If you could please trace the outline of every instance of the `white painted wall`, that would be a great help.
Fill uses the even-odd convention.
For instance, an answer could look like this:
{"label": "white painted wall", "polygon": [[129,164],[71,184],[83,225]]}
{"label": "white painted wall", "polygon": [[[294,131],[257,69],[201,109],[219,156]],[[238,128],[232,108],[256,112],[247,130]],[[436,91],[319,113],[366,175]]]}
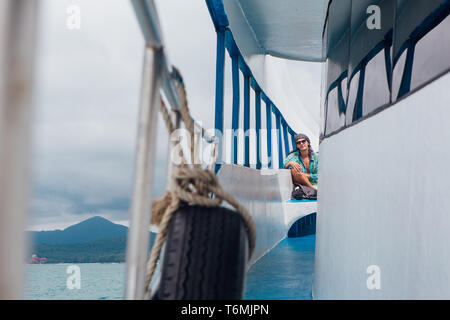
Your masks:
{"label": "white painted wall", "polygon": [[[315,276],[313,293],[315,299],[450,299],[450,150],[449,146],[450,138],[450,73],[442,77],[393,106],[360,123],[324,140],[320,146],[318,210],[316,244]],[[365,272],[370,265],[377,265],[380,269],[380,289],[368,290],[366,282],[370,275]]]}

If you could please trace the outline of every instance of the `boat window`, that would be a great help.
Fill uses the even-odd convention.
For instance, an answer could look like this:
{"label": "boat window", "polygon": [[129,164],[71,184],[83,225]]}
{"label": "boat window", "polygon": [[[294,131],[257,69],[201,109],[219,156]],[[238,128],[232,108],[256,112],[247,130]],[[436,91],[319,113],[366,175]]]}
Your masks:
{"label": "boat window", "polygon": [[345,110],[342,111],[346,111],[346,104],[348,93],[347,82],[347,77],[345,77],[345,79],[344,77],[340,83],[342,96],[344,105],[345,105]]}
{"label": "boat window", "polygon": [[326,116],[325,127],[325,133],[329,134],[339,129],[345,125],[345,120],[347,89],[347,79],[348,71],[350,32],[350,18],[351,0],[343,0],[331,2],[328,17],[328,22],[326,30],[327,34],[327,44],[326,79],[326,88],[325,112]]}
{"label": "boat window", "polygon": [[[414,58],[411,83],[411,89],[416,88],[444,71],[448,71],[450,64],[450,38],[448,35],[450,28],[450,17],[448,17],[428,33],[416,44]],[[448,54],[441,57],[442,53],[446,53]]]}
{"label": "boat window", "polygon": [[448,16],[450,8],[450,0],[417,0],[413,1],[397,0],[395,37],[394,52],[394,65],[393,80],[394,88],[392,98],[394,101],[439,76],[449,71],[450,65],[450,56],[447,54],[450,50],[450,39],[447,34],[450,27],[450,21]]}
{"label": "boat window", "polygon": [[402,79],[405,67],[406,61],[407,50],[404,50],[398,59],[393,70],[392,85],[392,100],[395,100],[394,97],[398,97],[399,92],[400,88],[401,80]]}
{"label": "boat window", "polygon": [[340,85],[337,85],[329,92],[327,100],[327,110],[328,110],[326,126],[326,133],[328,134],[339,129],[345,125],[345,110],[342,110],[342,105],[343,101],[340,88],[339,90]]}
{"label": "boat window", "polygon": [[350,84],[348,90],[347,108],[346,113],[346,125],[352,124],[353,120],[353,116],[355,108],[357,97],[359,87],[360,71],[358,71],[353,77],[350,82]]}
{"label": "boat window", "polygon": [[365,71],[365,77],[363,93],[363,108],[362,112],[363,116],[367,115],[378,107],[388,104],[390,101],[390,92],[389,87],[388,74],[385,69],[386,65],[385,53],[384,49],[367,63]]}
{"label": "boat window", "polygon": [[[393,27],[394,20],[395,0],[384,0],[378,1],[361,0],[361,1],[352,1],[349,71],[351,75],[365,68],[364,75],[364,79],[353,77],[351,82],[356,81],[361,82],[362,86],[356,90],[362,90],[360,99],[361,99],[359,107],[362,110],[356,110],[354,120],[358,120],[360,116],[365,116],[377,108],[390,103],[390,86],[389,86],[391,74],[391,54]],[[380,15],[379,16],[380,22],[377,28],[369,28],[371,21],[371,16],[375,14],[366,10],[372,5],[378,6]],[[357,92],[352,92],[352,99],[356,101]],[[359,84],[351,83],[350,87],[355,88],[359,87]]]}
{"label": "boat window", "polygon": [[[325,33],[327,49],[323,111],[325,117],[323,121],[325,136],[366,116],[381,108],[389,106],[403,96],[450,71],[450,38],[447,33],[450,28],[450,0],[360,0],[358,1],[331,1]],[[371,14],[368,8],[375,4],[379,9],[381,23],[374,28],[369,28],[369,18]],[[345,124],[341,122],[342,112],[345,112]],[[348,68],[343,67],[345,59],[348,59]],[[350,22],[348,26],[345,22],[345,18]],[[346,11],[348,5],[350,10]]]}

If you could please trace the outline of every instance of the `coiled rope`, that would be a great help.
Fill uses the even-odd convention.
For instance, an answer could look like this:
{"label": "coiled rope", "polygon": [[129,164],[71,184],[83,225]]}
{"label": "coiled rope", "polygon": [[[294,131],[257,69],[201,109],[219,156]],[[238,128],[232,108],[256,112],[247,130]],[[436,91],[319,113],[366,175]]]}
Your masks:
{"label": "coiled rope", "polygon": [[[156,269],[157,262],[163,245],[166,239],[167,231],[168,226],[174,212],[179,208],[181,203],[186,203],[190,205],[196,204],[209,207],[215,207],[220,205],[224,201],[228,202],[245,221],[248,234],[249,244],[249,260],[252,256],[255,246],[256,234],[253,219],[245,208],[230,194],[223,190],[214,174],[209,170],[202,169],[201,165],[195,164],[189,166],[184,156],[182,148],[180,148],[180,155],[182,160],[180,165],[176,165],[172,163],[171,190],[167,190],[164,197],[153,201],[152,208],[152,219],[151,223],[159,226],[159,231],[156,238],[147,264],[146,277],[146,294],[150,297],[150,292],[149,285]],[[174,72],[173,77],[176,79],[178,94],[181,100],[179,112],[187,130],[190,134],[191,140],[190,149],[192,161],[194,157],[194,124],[189,111],[184,83],[177,69],[174,68]],[[176,130],[176,126],[172,121],[167,108],[162,98],[160,111],[170,136]],[[176,147],[180,142],[178,138],[176,141],[171,141],[172,148]]]}

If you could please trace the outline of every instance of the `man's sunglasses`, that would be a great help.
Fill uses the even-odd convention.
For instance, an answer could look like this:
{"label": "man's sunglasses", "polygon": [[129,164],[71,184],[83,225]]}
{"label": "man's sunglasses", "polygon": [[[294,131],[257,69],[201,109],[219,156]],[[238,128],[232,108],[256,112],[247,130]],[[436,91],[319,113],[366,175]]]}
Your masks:
{"label": "man's sunglasses", "polygon": [[296,145],[304,144],[307,140],[300,140],[296,142]]}

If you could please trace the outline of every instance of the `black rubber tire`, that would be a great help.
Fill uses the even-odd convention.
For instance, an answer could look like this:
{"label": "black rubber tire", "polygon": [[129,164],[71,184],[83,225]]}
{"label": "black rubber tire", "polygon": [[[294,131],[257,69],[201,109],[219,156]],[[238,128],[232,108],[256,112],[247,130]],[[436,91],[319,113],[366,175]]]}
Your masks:
{"label": "black rubber tire", "polygon": [[160,283],[153,299],[160,300],[237,300],[243,298],[245,282],[246,265],[248,258],[248,239],[245,222],[239,214],[223,207],[210,208],[201,206],[185,206],[175,212],[169,225],[167,238],[162,262]]}

